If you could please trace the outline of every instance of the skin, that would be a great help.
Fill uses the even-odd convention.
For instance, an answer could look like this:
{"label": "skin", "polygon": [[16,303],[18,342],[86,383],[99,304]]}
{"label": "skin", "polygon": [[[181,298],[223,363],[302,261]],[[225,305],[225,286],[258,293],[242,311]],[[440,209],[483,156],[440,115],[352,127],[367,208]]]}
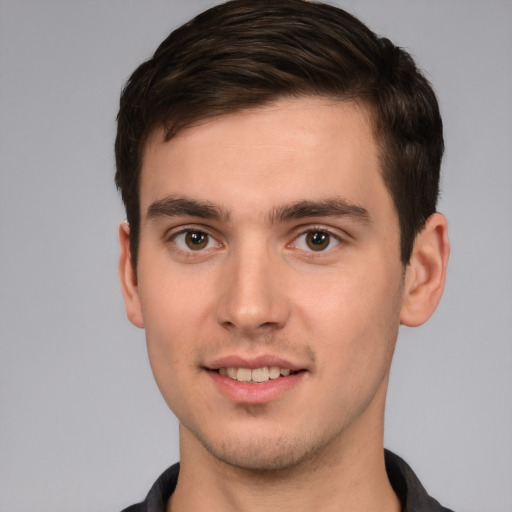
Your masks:
{"label": "skin", "polygon": [[[149,358],[158,387],[180,422],[181,474],[168,510],[275,510],[401,510],[385,471],[383,455],[383,418],[389,370],[400,324],[419,325],[431,316],[442,294],[449,250],[446,221],[439,213],[431,217],[416,240],[411,261],[405,270],[400,261],[398,220],[391,198],[382,180],[368,112],[356,104],[317,98],[282,99],[264,107],[222,116],[185,130],[169,142],[163,142],[163,133],[157,129],[145,147],[140,187],[141,227],[137,270],[132,268],[129,247],[129,226],[122,224],[120,271],[128,318],[146,331]],[[258,367],[275,360],[301,371],[277,388],[271,384],[240,384],[214,373],[223,360],[238,366]]]}

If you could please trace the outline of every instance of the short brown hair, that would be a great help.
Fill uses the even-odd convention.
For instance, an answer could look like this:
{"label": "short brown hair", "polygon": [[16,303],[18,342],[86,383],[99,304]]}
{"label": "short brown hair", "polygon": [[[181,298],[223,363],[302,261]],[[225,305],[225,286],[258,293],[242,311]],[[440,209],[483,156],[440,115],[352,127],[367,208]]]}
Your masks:
{"label": "short brown hair", "polygon": [[375,34],[359,20],[343,10],[326,4],[299,0],[232,0],[209,9],[173,32],[162,42],[151,59],[139,66],[129,79],[121,95],[116,144],[116,183],[121,192],[131,230],[130,240],[133,263],[136,268],[140,221],[139,186],[143,148],[149,134],[158,127],[163,127],[168,140],[197,121],[261,105],[280,98],[317,95],[358,101],[368,106],[372,114],[375,136],[379,146],[383,178],[393,200],[399,219],[401,239],[401,259],[404,265],[409,261],[416,234],[422,229],[427,218],[436,211],[441,160],[444,149],[442,123],[436,98],[431,86],[407,52]]}

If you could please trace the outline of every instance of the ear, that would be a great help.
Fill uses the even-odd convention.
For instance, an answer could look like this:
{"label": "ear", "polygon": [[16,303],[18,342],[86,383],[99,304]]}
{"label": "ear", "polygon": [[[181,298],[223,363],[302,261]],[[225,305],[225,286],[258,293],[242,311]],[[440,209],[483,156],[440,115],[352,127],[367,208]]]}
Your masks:
{"label": "ear", "polygon": [[130,244],[130,229],[128,223],[125,222],[120,225],[119,230],[120,253],[119,264],[119,274],[126,312],[127,316],[131,323],[140,328],[144,328],[144,323],[139,294],[136,271],[133,267]]}
{"label": "ear", "polygon": [[410,261],[406,269],[403,300],[400,316],[400,323],[412,327],[421,325],[431,317],[440,301],[445,286],[447,266],[450,250],[447,221],[443,215],[436,213],[429,217],[422,231],[416,236]]}

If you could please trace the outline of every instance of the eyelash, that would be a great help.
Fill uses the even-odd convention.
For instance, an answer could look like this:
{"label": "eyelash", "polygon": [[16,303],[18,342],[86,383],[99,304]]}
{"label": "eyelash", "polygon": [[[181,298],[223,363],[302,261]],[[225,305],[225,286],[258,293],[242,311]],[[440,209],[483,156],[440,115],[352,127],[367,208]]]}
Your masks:
{"label": "eyelash", "polygon": [[[294,246],[308,254],[310,257],[319,256],[332,250],[343,242],[342,238],[328,229],[320,227],[313,227],[301,232],[300,234],[295,237],[290,245]],[[307,248],[299,248],[297,242],[303,237],[305,237],[304,244],[308,244],[307,235],[318,235],[319,233],[328,237],[328,244],[325,248],[321,248],[319,243],[318,246],[318,250],[316,250],[311,247]],[[325,238],[319,240],[321,244],[325,239]]]}
{"label": "eyelash", "polygon": [[[216,242],[217,246],[221,246],[214,236],[213,236],[205,230],[199,228],[189,227],[172,234],[169,238],[169,241],[176,246],[177,246],[180,251],[186,254],[197,254],[204,253],[206,250],[211,249],[210,245],[214,242]],[[200,247],[196,249],[181,247],[176,241],[181,237],[187,237],[187,235],[194,235],[192,234],[205,236],[207,238],[206,247]],[[186,240],[183,240],[184,244],[186,244]]]}

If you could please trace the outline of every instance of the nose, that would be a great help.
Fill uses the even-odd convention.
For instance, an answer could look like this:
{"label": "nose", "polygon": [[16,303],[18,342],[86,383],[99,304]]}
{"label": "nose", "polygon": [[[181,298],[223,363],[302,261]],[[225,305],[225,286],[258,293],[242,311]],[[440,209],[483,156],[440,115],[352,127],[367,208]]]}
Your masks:
{"label": "nose", "polygon": [[280,329],[286,324],[290,314],[290,302],[287,297],[283,264],[277,257],[264,248],[254,249],[247,249],[231,255],[223,270],[219,287],[221,291],[216,306],[216,315],[218,323],[228,330],[249,336],[267,333]]}

